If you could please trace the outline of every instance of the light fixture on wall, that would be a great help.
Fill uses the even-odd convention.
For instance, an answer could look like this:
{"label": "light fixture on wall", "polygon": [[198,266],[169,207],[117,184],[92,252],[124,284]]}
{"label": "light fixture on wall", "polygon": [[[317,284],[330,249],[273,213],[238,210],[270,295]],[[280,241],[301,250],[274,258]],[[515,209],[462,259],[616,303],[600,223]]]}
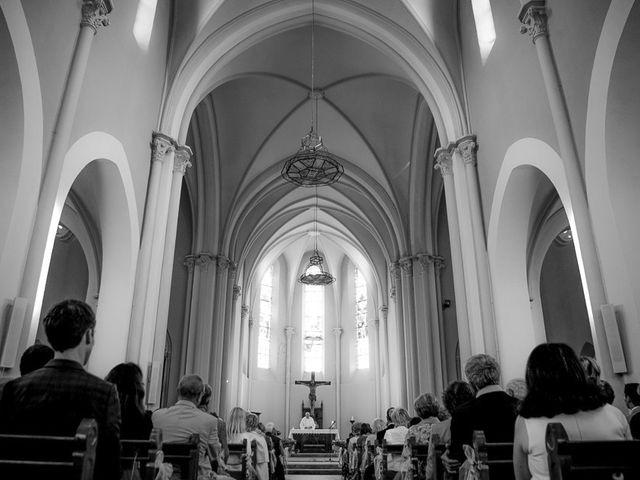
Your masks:
{"label": "light fixture on wall", "polygon": [[323,257],[319,254],[317,246],[318,231],[317,226],[317,218],[318,204],[317,187],[316,185],[315,198],[314,221],[314,250],[302,274],[299,278],[299,282],[307,285],[326,286],[335,282],[335,277],[323,269]]}
{"label": "light fixture on wall", "polygon": [[312,0],[311,49],[311,90],[310,94],[311,104],[311,127],[309,133],[302,138],[301,145],[297,153],[287,159],[281,171],[282,178],[299,186],[309,187],[323,185],[329,185],[337,181],[345,170],[336,156],[330,153],[323,143],[322,138],[318,133],[318,100],[323,94],[315,90],[315,41],[314,37],[315,29],[315,19],[314,0]]}

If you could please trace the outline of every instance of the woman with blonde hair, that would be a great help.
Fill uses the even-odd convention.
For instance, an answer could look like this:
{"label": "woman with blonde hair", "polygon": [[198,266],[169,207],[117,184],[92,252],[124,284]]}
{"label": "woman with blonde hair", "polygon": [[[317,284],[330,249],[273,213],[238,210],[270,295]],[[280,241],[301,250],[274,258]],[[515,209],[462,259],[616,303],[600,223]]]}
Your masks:
{"label": "woman with blonde hair", "polygon": [[[228,444],[242,444],[245,439],[247,440],[247,450],[248,458],[251,458],[251,440],[255,438],[247,431],[247,412],[243,409],[239,407],[234,407],[230,412],[227,424],[227,438]],[[226,464],[226,470],[231,471],[239,471],[242,467],[238,459],[229,457],[229,458]],[[249,461],[249,469],[255,477],[255,473]]]}
{"label": "woman with blonde hair", "polygon": [[269,470],[268,466],[269,454],[266,439],[259,427],[259,420],[256,414],[248,412],[246,414],[246,429],[250,439],[256,441],[256,467],[255,465],[258,480],[269,480]]}

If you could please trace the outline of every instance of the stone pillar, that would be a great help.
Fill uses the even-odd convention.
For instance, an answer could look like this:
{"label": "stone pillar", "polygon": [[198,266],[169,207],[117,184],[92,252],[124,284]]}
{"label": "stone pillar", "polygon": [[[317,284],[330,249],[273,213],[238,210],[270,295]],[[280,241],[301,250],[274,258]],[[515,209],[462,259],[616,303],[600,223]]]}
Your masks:
{"label": "stone pillar", "polygon": [[232,297],[230,304],[228,321],[226,322],[225,345],[225,349],[222,374],[221,405],[219,413],[226,415],[235,404],[233,396],[236,389],[236,384],[239,380],[240,373],[239,364],[240,358],[238,354],[240,350],[240,345],[236,333],[237,329],[236,322],[237,303],[242,294],[242,287],[237,284],[233,284],[231,290]]}
{"label": "stone pillar", "polygon": [[[187,168],[191,167],[190,159],[192,155],[191,149],[187,146],[178,146],[175,150],[166,229],[158,301],[157,320],[152,362],[159,362],[162,366],[162,357],[165,348],[171,293],[171,284],[173,273],[173,269],[178,219],[183,179]],[[162,377],[162,371],[158,374]]]}
{"label": "stone pillar", "polygon": [[416,312],[414,300],[415,298],[415,291],[413,283],[413,257],[405,257],[399,260],[401,271],[402,293],[402,304],[404,325],[405,353],[405,364],[407,379],[407,400],[410,404],[417,397],[420,389],[418,375],[419,364],[417,350],[417,341]]}
{"label": "stone pillar", "polygon": [[[379,347],[382,353],[381,358],[381,377],[384,381],[383,386],[384,393],[383,398],[384,409],[390,406],[391,401],[390,396],[389,367],[389,363],[390,355],[389,357],[388,326],[388,305],[382,305],[379,309],[381,321],[381,329],[382,333],[380,336],[380,343]],[[378,410],[378,414],[381,414],[382,410]]]}
{"label": "stone pillar", "polygon": [[436,164],[434,168],[439,170],[443,178],[451,251],[451,262],[455,292],[456,314],[460,352],[460,357],[462,365],[472,354],[471,341],[464,275],[462,260],[462,250],[457,207],[455,197],[455,186],[453,180],[452,157],[449,149],[440,148],[435,152]]}
{"label": "stone pillar", "polygon": [[238,379],[237,394],[237,404],[241,405],[245,403],[244,392],[244,385],[248,367],[248,353],[245,348],[248,342],[245,340],[248,327],[247,322],[249,310],[249,306],[244,303],[241,307],[241,328],[239,336],[240,341],[239,356],[239,370],[237,375]]}
{"label": "stone pillar", "polygon": [[373,322],[373,329],[370,330],[373,332],[371,343],[373,347],[374,373],[375,377],[375,410],[376,414],[382,410],[381,402],[382,380],[380,361],[380,345],[379,341],[380,337],[380,322],[379,318],[375,318]]}
{"label": "stone pillar", "polygon": [[295,328],[292,326],[285,327],[286,345],[285,374],[285,431],[284,429],[285,434],[291,429],[290,421],[291,380],[291,361],[292,353],[291,349],[292,337],[295,332]]}
{"label": "stone pillar", "polygon": [[[389,269],[391,280],[391,297],[394,301],[397,332],[397,343],[398,353],[397,357],[398,363],[398,371],[399,389],[400,397],[398,402],[402,405],[407,405],[407,390],[410,384],[407,368],[407,361],[405,336],[406,334],[403,313],[403,309],[401,275],[401,268],[399,263],[395,262],[389,265]],[[393,384],[390,389],[394,389]]]}
{"label": "stone pillar", "polygon": [[456,151],[461,156],[465,170],[466,183],[471,216],[478,286],[484,336],[484,349],[486,353],[497,357],[497,341],[495,325],[495,317],[493,308],[491,283],[486,245],[486,240],[482,208],[482,201],[479,188],[479,182],[477,168],[477,144],[475,135],[468,135],[456,141]]}
{"label": "stone pillar", "polygon": [[30,322],[25,322],[21,339],[26,345],[32,344],[36,337],[50,260],[60,215],[63,205],[55,205],[64,167],[64,159],[68,149],[73,125],[90,55],[93,40],[100,26],[108,26],[109,20],[107,16],[113,9],[111,0],[84,0],[82,3],[80,28],[67,75],[53,132],[39,195],[38,203],[28,255],[25,267],[20,296],[33,301],[25,318],[31,318]]}
{"label": "stone pillar", "polygon": [[549,38],[547,21],[548,17],[545,0],[533,0],[525,3],[520,10],[519,19],[522,24],[521,31],[530,35],[535,46],[548,98],[568,188],[568,193],[572,205],[564,205],[571,228],[579,266],[597,359],[602,367],[603,376],[616,386],[618,391],[622,391],[622,378],[614,374],[600,307],[608,303],[586,195],[586,189],[582,176],[581,166],[560,77],[557,70]]}
{"label": "stone pillar", "polygon": [[[340,327],[336,327],[332,329],[335,339],[336,358],[335,375],[335,383],[336,417],[338,430],[340,430],[342,417],[341,412],[341,374],[342,364],[341,360],[342,356],[341,347],[341,336],[344,330]],[[328,426],[323,425],[324,429]]]}
{"label": "stone pillar", "polygon": [[188,355],[190,344],[191,318],[191,300],[193,293],[194,275],[197,255],[193,254],[185,255],[185,258],[183,264],[187,271],[187,286],[185,306],[183,328],[181,347],[180,375],[182,376],[186,374],[187,365],[189,361],[189,355]]}
{"label": "stone pillar", "polygon": [[[216,256],[208,252],[201,252],[195,255],[195,269],[193,275],[193,287],[189,301],[191,306],[190,310],[188,342],[185,354],[187,359],[185,366],[185,374],[198,372],[205,379],[209,378],[211,338],[212,326],[212,313],[211,292],[215,270],[212,266]],[[206,306],[202,303],[203,298],[207,301]]]}

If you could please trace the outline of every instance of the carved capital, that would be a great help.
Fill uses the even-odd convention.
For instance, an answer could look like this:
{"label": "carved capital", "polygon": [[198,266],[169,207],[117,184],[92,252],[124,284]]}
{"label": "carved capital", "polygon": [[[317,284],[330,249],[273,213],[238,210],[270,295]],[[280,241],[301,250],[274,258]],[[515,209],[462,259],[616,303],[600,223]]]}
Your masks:
{"label": "carved capital", "polygon": [[216,265],[218,273],[221,274],[231,266],[232,264],[231,260],[227,257],[219,254],[215,257],[216,259]]}
{"label": "carved capital", "polygon": [[196,261],[196,265],[204,270],[206,270],[215,257],[212,253],[206,252],[202,252],[197,255]]}
{"label": "carved capital", "polygon": [[420,264],[423,272],[426,271],[429,265],[433,265],[434,268],[437,269],[443,268],[445,265],[443,256],[434,255],[425,253],[421,253],[416,255],[416,257]]}
{"label": "carved capital", "polygon": [[289,339],[295,334],[295,328],[292,326],[286,326],[284,329],[286,337]]}
{"label": "carved capital", "polygon": [[167,158],[167,154],[175,150],[174,141],[168,136],[158,132],[153,132],[151,144],[150,143],[152,154],[152,162],[162,162]]}
{"label": "carved capital", "polygon": [[465,165],[470,165],[475,166],[477,163],[477,151],[478,147],[475,135],[470,135],[462,138],[456,143],[456,148],[462,157],[463,161]]}
{"label": "carved capital", "polygon": [[241,307],[241,320],[244,321],[247,317],[249,310],[249,306],[245,304],[244,303]]}
{"label": "carved capital", "polygon": [[242,288],[241,286],[236,284],[236,285],[233,286],[233,300],[235,301],[239,300],[238,299],[242,294]]}
{"label": "carved capital", "polygon": [[548,36],[548,18],[545,0],[532,0],[523,5],[518,16],[521,23],[520,33],[525,34],[529,34],[532,38],[534,44],[539,37],[544,37]]}
{"label": "carved capital", "polygon": [[375,318],[374,321],[375,330],[378,331],[379,329],[380,324],[380,320],[379,318]]}
{"label": "carved capital", "polygon": [[413,257],[409,256],[410,257],[404,257],[398,260],[401,268],[402,273],[406,276],[412,276],[413,274]]}
{"label": "carved capital", "polygon": [[434,157],[435,157],[436,162],[433,169],[439,170],[443,177],[453,174],[452,165],[452,151],[448,148],[440,148],[436,150]]}
{"label": "carved capital", "polygon": [[386,305],[382,305],[379,309],[380,312],[383,320],[386,321],[388,316],[388,306]]}
{"label": "carved capital", "polygon": [[175,150],[174,163],[173,172],[178,174],[185,175],[186,169],[192,166],[190,159],[192,156],[192,152],[189,146],[178,146]]}
{"label": "carved capital", "polygon": [[389,292],[391,298],[395,298],[397,291],[397,281],[399,280],[401,273],[400,266],[398,262],[394,262],[390,264],[389,263],[390,283],[391,283],[390,288],[390,294]]}
{"label": "carved capital", "polygon": [[333,334],[338,338],[342,335],[343,331],[344,330],[340,327],[334,327],[332,330]]}
{"label": "carved capital", "polygon": [[107,16],[113,9],[112,0],[83,0],[81,11],[82,18],[80,23],[81,27],[91,27],[96,35],[99,27],[109,25],[109,20]]}
{"label": "carved capital", "polygon": [[254,321],[253,317],[249,317],[248,326],[250,331],[251,329],[252,331],[255,322]]}
{"label": "carved capital", "polygon": [[196,263],[197,255],[193,254],[189,254],[184,257],[184,260],[183,265],[187,268],[189,272],[192,272]]}

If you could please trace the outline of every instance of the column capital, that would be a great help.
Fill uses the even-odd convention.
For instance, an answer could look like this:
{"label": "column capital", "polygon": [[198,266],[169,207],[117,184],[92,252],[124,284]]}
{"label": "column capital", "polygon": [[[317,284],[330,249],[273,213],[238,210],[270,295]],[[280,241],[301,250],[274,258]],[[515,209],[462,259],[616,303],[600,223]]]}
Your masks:
{"label": "column capital", "polygon": [[463,137],[456,142],[456,149],[462,157],[463,161],[465,165],[470,165],[475,166],[477,163],[477,152],[478,146],[475,135],[469,135],[464,137]]}
{"label": "column capital", "polygon": [[242,287],[239,285],[235,284],[233,287],[233,300],[235,301],[239,300],[238,299],[242,294]]}
{"label": "column capital", "polygon": [[178,173],[184,175],[186,171],[186,169],[192,166],[192,164],[190,160],[192,156],[192,151],[190,147],[184,145],[175,147],[174,165],[173,170],[174,173]]}
{"label": "column capital", "polygon": [[412,256],[408,256],[406,257],[400,258],[398,262],[400,266],[402,274],[406,276],[412,276],[413,274],[413,263],[414,257]]}
{"label": "column capital", "polygon": [[528,33],[532,38],[534,44],[539,37],[544,37],[548,36],[548,17],[546,7],[546,0],[532,0],[525,3],[522,7],[519,13],[518,18],[522,24],[520,30],[522,34]]}
{"label": "column capital", "polygon": [[383,319],[384,320],[386,321],[387,320],[388,312],[388,306],[386,305],[382,305],[379,309],[380,312]]}
{"label": "column capital", "polygon": [[396,297],[397,289],[397,282],[400,278],[401,272],[400,266],[398,262],[394,262],[389,264],[390,281],[391,285],[390,286],[390,290],[389,294],[392,299]]}
{"label": "column capital", "polygon": [[81,27],[87,26],[93,29],[94,35],[97,34],[98,28],[101,26],[109,26],[109,20],[107,16],[113,9],[112,0],[83,0],[81,10],[82,18],[80,23]]}
{"label": "column capital", "polygon": [[430,254],[426,253],[418,253],[416,257],[422,268],[422,272],[426,271],[429,265],[433,265],[434,268],[437,269],[443,268],[445,265],[444,257],[437,255]]}
{"label": "column capital", "polygon": [[451,144],[446,148],[438,148],[434,155],[435,161],[434,169],[439,170],[443,177],[453,174],[452,165],[453,164],[452,157]]}
{"label": "column capital", "polygon": [[245,304],[244,303],[241,307],[241,320],[244,321],[247,317],[249,310],[249,306]]}
{"label": "column capital", "polygon": [[152,161],[162,162],[167,158],[167,154],[175,150],[175,146],[174,142],[172,138],[166,135],[159,132],[153,132],[152,136],[152,140],[150,144],[152,153]]}
{"label": "column capital", "polygon": [[334,327],[332,330],[333,334],[338,338],[342,335],[343,331],[344,330],[340,327]]}
{"label": "column capital", "polygon": [[226,270],[231,266],[233,262],[227,257],[221,254],[219,254],[215,257],[216,261],[216,266],[218,270],[218,273],[222,273]]}
{"label": "column capital", "polygon": [[295,328],[292,326],[286,326],[284,329],[285,334],[288,339],[290,339],[295,333]]}

